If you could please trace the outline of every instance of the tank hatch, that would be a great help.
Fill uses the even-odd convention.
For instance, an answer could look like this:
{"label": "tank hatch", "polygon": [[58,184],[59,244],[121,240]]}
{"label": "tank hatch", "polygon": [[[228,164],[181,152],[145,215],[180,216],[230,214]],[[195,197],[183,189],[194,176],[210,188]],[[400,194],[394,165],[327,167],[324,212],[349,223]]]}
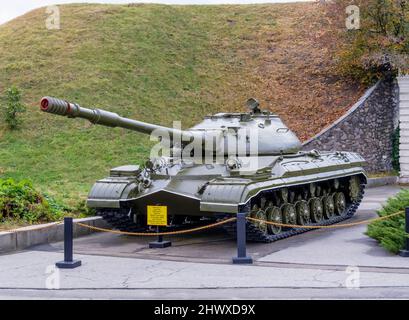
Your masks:
{"label": "tank hatch", "polygon": [[141,170],[139,166],[137,165],[125,165],[127,166],[122,166],[114,168],[110,170],[110,176],[113,177],[134,177],[138,176],[141,172]]}

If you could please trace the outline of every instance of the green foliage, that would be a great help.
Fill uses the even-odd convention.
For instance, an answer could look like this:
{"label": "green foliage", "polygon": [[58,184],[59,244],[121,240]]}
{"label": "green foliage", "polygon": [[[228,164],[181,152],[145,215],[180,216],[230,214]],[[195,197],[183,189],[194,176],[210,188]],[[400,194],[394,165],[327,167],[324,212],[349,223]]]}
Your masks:
{"label": "green foliage", "polygon": [[[352,3],[356,5],[360,8],[360,30],[345,30],[345,45],[339,54],[339,70],[341,74],[359,79],[364,83],[370,83],[382,78],[394,77],[399,71],[403,72],[408,71],[409,59],[408,60],[409,48],[409,2],[405,0],[357,0]],[[345,17],[345,8],[352,2],[348,0],[336,0],[337,10],[341,17]]]}
{"label": "green foliage", "polygon": [[[405,226],[405,216],[402,212],[402,214],[384,220],[372,222],[368,227],[366,234],[379,242],[381,246],[393,253],[398,253],[399,250],[403,248],[406,239]],[[379,216],[386,216],[403,210],[409,206],[409,190],[402,190],[394,197],[390,198],[382,209],[378,211]]]}
{"label": "green foliage", "polygon": [[10,179],[0,179],[0,222],[11,221],[28,223],[53,221],[60,220],[68,210],[68,208],[58,203],[50,197],[42,194],[33,188],[32,183],[26,179],[19,182],[9,178]]}
{"label": "green foliage", "polygon": [[79,215],[79,217],[83,217],[94,216],[96,215],[96,210],[93,208],[88,207],[85,200],[79,200],[81,201],[77,202],[72,210],[74,212],[78,213]]}
{"label": "green foliage", "polygon": [[400,130],[399,125],[395,130],[392,137],[392,163],[393,169],[397,171],[398,173],[400,170],[399,151],[399,150]]}
{"label": "green foliage", "polygon": [[6,91],[5,101],[3,109],[4,119],[8,126],[11,130],[15,129],[21,124],[21,120],[17,115],[26,111],[26,107],[24,105],[21,101],[21,93],[19,89],[13,86]]}

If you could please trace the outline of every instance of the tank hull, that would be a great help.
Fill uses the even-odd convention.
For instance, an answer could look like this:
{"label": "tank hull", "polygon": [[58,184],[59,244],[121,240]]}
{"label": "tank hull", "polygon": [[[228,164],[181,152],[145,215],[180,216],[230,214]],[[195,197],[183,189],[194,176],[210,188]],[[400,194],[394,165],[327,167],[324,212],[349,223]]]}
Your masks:
{"label": "tank hull", "polygon": [[96,183],[90,193],[88,200],[88,206],[99,209],[126,209],[145,216],[148,205],[163,205],[168,207],[168,215],[174,215],[204,217],[217,217],[221,214],[235,214],[253,199],[263,192],[277,190],[284,187],[303,186],[351,176],[359,175],[365,183],[366,177],[363,167],[365,163],[364,159],[355,153],[342,153],[328,152],[317,155],[312,155],[308,153],[300,153],[295,155],[274,157],[270,156],[258,157],[258,166],[249,170],[227,170],[225,164],[202,165],[175,163],[150,175],[151,182],[150,186],[141,191],[138,187],[140,183],[137,177],[123,171],[120,176],[111,176]]}

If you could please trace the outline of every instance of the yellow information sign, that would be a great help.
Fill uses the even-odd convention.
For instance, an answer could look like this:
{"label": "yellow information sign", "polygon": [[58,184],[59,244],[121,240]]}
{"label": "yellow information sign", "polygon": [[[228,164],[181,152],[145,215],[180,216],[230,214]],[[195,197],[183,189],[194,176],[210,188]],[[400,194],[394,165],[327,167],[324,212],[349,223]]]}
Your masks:
{"label": "yellow information sign", "polygon": [[167,226],[167,206],[147,206],[147,224],[151,226]]}

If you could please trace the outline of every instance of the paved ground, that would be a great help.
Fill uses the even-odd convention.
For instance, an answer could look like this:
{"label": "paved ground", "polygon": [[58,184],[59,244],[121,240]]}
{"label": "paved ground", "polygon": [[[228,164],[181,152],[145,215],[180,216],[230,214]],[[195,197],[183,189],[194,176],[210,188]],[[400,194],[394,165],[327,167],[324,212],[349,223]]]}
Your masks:
{"label": "paved ground", "polygon": [[[388,254],[372,240],[364,235],[367,226],[357,226],[346,229],[318,230],[270,244],[248,244],[248,250],[255,260],[255,264],[251,266],[230,265],[231,258],[235,253],[235,241],[218,230],[201,235],[190,235],[172,239],[173,247],[165,249],[147,249],[148,240],[102,233],[78,239],[74,243],[77,258],[82,260],[83,266],[77,269],[54,271],[53,264],[62,258],[62,243],[40,246],[21,252],[0,256],[0,298],[125,298],[138,299],[231,298],[259,299],[282,298],[286,299],[303,298],[409,298],[409,259]],[[388,186],[368,189],[357,216],[348,221],[356,221],[376,216],[374,212],[386,198],[396,193],[400,187]],[[47,290],[58,283],[61,290]]]}

